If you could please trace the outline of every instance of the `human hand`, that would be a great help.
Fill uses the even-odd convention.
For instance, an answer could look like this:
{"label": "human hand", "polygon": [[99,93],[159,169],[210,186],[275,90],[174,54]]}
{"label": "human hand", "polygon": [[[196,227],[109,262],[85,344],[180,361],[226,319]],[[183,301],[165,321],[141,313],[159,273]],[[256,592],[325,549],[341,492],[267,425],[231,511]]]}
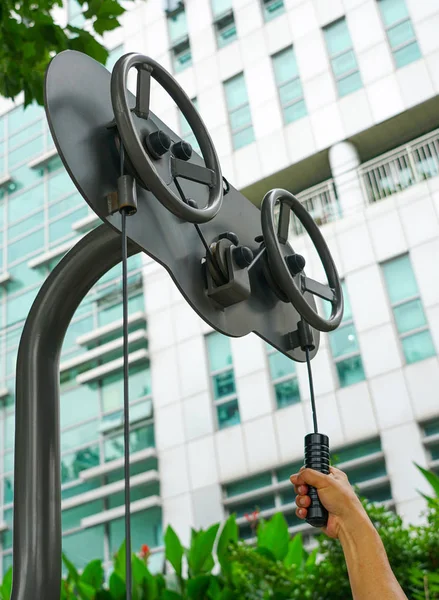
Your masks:
{"label": "human hand", "polygon": [[297,495],[296,500],[297,508],[296,513],[299,518],[305,519],[307,515],[307,509],[312,502],[308,495],[308,485],[316,488],[321,502],[328,512],[328,524],[323,530],[330,538],[338,538],[340,533],[353,527],[360,521],[368,520],[367,514],[349,482],[345,473],[334,467],[330,467],[330,474],[328,475],[303,467],[298,473],[291,476],[290,480],[293,484]]}

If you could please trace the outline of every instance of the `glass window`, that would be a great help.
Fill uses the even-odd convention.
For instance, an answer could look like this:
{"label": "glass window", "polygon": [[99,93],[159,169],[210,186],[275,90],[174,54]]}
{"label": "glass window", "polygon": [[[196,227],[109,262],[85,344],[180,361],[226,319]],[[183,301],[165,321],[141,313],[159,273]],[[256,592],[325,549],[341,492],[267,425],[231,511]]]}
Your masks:
{"label": "glass window", "polygon": [[76,339],[80,336],[84,334],[88,333],[93,330],[93,326],[94,322],[92,315],[88,315],[81,319],[77,319],[71,323],[67,330],[64,340],[63,345],[63,351],[64,351],[76,345]]}
{"label": "glass window", "polygon": [[227,485],[225,487],[226,496],[229,497],[239,495],[248,492],[256,490],[262,487],[270,486],[272,483],[272,477],[270,472],[266,472],[249,478],[243,479]]}
{"label": "glass window", "polygon": [[226,336],[217,332],[215,332],[206,336],[210,372],[215,372],[231,366],[233,363],[231,350],[230,339]]}
{"label": "glass window", "polygon": [[223,14],[228,11],[232,9],[232,0],[212,0],[212,11],[215,16]]}
{"label": "glass window", "polygon": [[20,289],[29,287],[36,284],[41,284],[46,275],[44,271],[40,269],[35,269],[28,267],[26,259],[25,261],[17,264],[15,266],[8,269],[12,279],[10,283],[8,283],[8,292],[12,294],[19,291]]}
{"label": "glass window", "polygon": [[336,364],[336,368],[341,388],[342,387],[346,387],[360,382],[366,379],[361,357],[360,355],[340,360]]}
{"label": "glass window", "polygon": [[226,100],[228,110],[234,148],[235,150],[254,141],[254,134],[248,97],[243,72],[225,82],[224,85]]}
{"label": "glass window", "polygon": [[12,529],[13,527],[13,509],[11,508],[4,511],[3,517],[9,528],[3,533],[3,547],[4,549],[12,547],[13,535]]}
{"label": "glass window", "polygon": [[72,225],[78,220],[87,216],[89,212],[87,205],[83,204],[78,210],[60,219],[53,221],[49,224],[49,243],[52,244],[57,242],[60,238],[64,238],[68,236],[73,236],[75,232],[72,229]]}
{"label": "glass window", "polygon": [[[136,513],[131,515],[132,530],[132,544],[133,552],[138,552],[143,544],[147,544],[151,547],[156,547],[162,545],[162,515],[159,507],[155,507],[144,511]],[[110,546],[110,551],[113,555],[118,550],[125,537],[124,519],[118,519],[110,522],[109,530]]]}
{"label": "glass window", "polygon": [[215,400],[218,400],[236,393],[234,374],[233,370],[225,372],[212,376],[214,396]]}
{"label": "glass window", "polygon": [[62,514],[62,528],[64,532],[81,526],[81,519],[97,514],[103,511],[104,507],[102,500],[97,500],[63,511]]}
{"label": "glass window", "polygon": [[31,207],[33,211],[43,207],[44,199],[44,184],[41,182],[30,189],[13,195],[8,201],[8,221],[10,225],[14,222],[23,218],[25,212],[23,207]]}
{"label": "glass window", "polygon": [[421,300],[417,299],[399,305],[394,308],[394,315],[398,331],[401,334],[426,325],[426,320]]}
{"label": "glass window", "polygon": [[8,132],[9,136],[13,135],[16,132],[27,126],[39,118],[42,118],[44,115],[42,107],[36,104],[32,104],[25,108],[21,106],[13,110],[8,113]]}
{"label": "glass window", "polygon": [[362,87],[362,82],[355,54],[353,50],[351,38],[345,18],[343,18],[327,26],[323,29],[326,43],[339,95],[341,97],[353,92]]}
{"label": "glass window", "polygon": [[406,361],[409,364],[428,358],[436,354],[432,338],[428,326],[411,263],[408,254],[387,262],[382,265],[387,292],[392,306],[396,326],[401,342]]}
{"label": "glass window", "polygon": [[42,134],[38,137],[30,140],[19,147],[15,150],[11,151],[8,156],[9,169],[12,171],[16,165],[26,163],[36,156],[43,153],[44,149],[44,139]]}
{"label": "glass window", "polygon": [[69,195],[63,199],[54,203],[50,204],[48,211],[49,221],[60,215],[71,210],[75,207],[84,205],[84,201],[78,192],[73,194]]}
{"label": "glass window", "polygon": [[186,68],[192,65],[192,55],[190,45],[189,38],[186,38],[177,45],[172,48],[173,66],[174,72],[178,73],[182,71]]}
{"label": "glass window", "polygon": [[[201,150],[194,134],[189,124],[184,116],[181,111],[179,111],[180,127],[180,132],[181,138],[191,144],[192,148],[201,155]],[[198,111],[198,103],[197,98],[192,98],[192,103]]]}
{"label": "glass window", "polygon": [[298,383],[297,378],[296,378],[278,383],[274,385],[277,407],[282,408],[286,406],[300,402],[300,392]]}
{"label": "glass window", "polygon": [[[236,389],[230,341],[228,337],[216,332],[206,335],[206,341],[209,367],[211,374],[212,386],[214,401],[217,405],[217,409],[218,425],[220,429],[229,426],[239,423],[239,411],[237,399],[235,399],[224,402],[224,400],[236,395]],[[222,401],[220,405],[217,402]]]}
{"label": "glass window", "polygon": [[229,11],[229,12],[220,18],[215,22],[215,27],[217,43],[218,48],[221,48],[231,43],[237,39],[237,31],[233,11]]}
{"label": "glass window", "polygon": [[[155,446],[154,426],[153,423],[137,428],[130,432],[130,453],[134,453]],[[105,461],[108,462],[120,458],[124,456],[124,437],[122,433],[105,440],[104,445],[104,453]]]}
{"label": "glass window", "polygon": [[61,432],[61,451],[65,451],[94,442],[98,439],[98,433],[99,421],[95,420],[90,422],[81,424],[77,427]]}
{"label": "glass window", "polygon": [[39,290],[39,287],[37,287],[25,293],[15,297],[8,302],[6,306],[7,320],[8,325],[15,323],[17,323],[26,318],[34,300]]}
{"label": "glass window", "polygon": [[218,406],[217,407],[217,411],[218,425],[219,429],[221,429],[235,425],[240,424],[240,419],[238,401],[233,399],[232,401],[224,403]]}
{"label": "glass window", "polygon": [[405,0],[379,0],[379,6],[391,49],[395,60],[396,67],[399,68],[421,58],[421,54],[414,29],[410,19]]}
{"label": "glass window", "polygon": [[291,122],[306,115],[307,114],[305,102],[303,96],[303,92],[294,51],[291,46],[273,56],[273,62],[274,72],[285,123]]}
{"label": "glass window", "polygon": [[65,455],[61,457],[61,480],[63,484],[77,480],[80,472],[89,468],[96,466],[100,463],[100,455],[98,446],[93,446],[81,449],[73,453]]}
{"label": "glass window", "polygon": [[60,420],[62,429],[75,424],[90,419],[99,415],[99,397],[97,387],[88,385],[81,385],[81,386],[70,390],[61,392],[60,409]]}
{"label": "glass window", "polygon": [[426,330],[403,338],[402,343],[404,353],[407,363],[410,364],[434,356],[436,353],[430,331]]}
{"label": "glass window", "polygon": [[269,21],[274,18],[284,13],[285,9],[284,0],[262,0],[262,4],[264,19],[265,21]]}
{"label": "glass window", "polygon": [[62,537],[62,550],[70,561],[74,564],[76,568],[81,570],[91,561],[99,558],[103,558],[104,554],[104,525],[99,525],[94,527],[68,535]]}
{"label": "glass window", "polygon": [[169,36],[172,44],[188,34],[187,22],[186,13],[184,9],[182,9],[168,16],[167,23],[168,21],[168,26]]}
{"label": "glass window", "polygon": [[12,474],[4,477],[4,503],[7,504],[13,502],[13,493],[14,483]]}
{"label": "glass window", "polygon": [[[329,339],[332,355],[334,359],[340,387],[346,387],[360,382],[365,380],[365,375],[359,348],[357,335],[355,326],[352,320],[352,311],[348,292],[344,280],[342,286],[344,302],[344,312],[341,326],[336,330],[329,334]],[[329,302],[324,301],[323,306],[326,318],[330,318],[331,306]]]}
{"label": "glass window", "polygon": [[383,272],[390,300],[392,304],[411,298],[418,295],[418,289],[417,285],[408,255],[404,255],[383,264]]}
{"label": "glass window", "polygon": [[8,245],[8,263],[10,264],[21,258],[33,253],[44,247],[44,229],[42,228],[32,233],[27,236],[23,237],[17,241]]}
{"label": "glass window", "polygon": [[351,325],[345,325],[332,332],[330,338],[330,343],[334,359],[344,355],[359,351],[356,331],[354,325],[350,324]]}
{"label": "glass window", "polygon": [[53,202],[63,196],[75,191],[74,185],[67,172],[64,168],[62,168],[51,176],[48,181],[48,193],[49,203]]}
{"label": "glass window", "polygon": [[22,220],[18,222],[14,225],[10,226],[8,231],[9,241],[11,241],[15,238],[21,236],[25,233],[30,231],[44,224],[44,215],[43,211],[39,211],[31,216]]}
{"label": "glass window", "polygon": [[269,362],[270,372],[272,379],[276,379],[295,374],[296,370],[294,361],[286,356],[280,352],[274,350],[269,356]]}
{"label": "glass window", "polygon": [[341,464],[353,460],[377,453],[382,451],[381,442],[379,438],[375,438],[364,442],[343,447],[343,448],[335,451],[336,459],[336,464]]}

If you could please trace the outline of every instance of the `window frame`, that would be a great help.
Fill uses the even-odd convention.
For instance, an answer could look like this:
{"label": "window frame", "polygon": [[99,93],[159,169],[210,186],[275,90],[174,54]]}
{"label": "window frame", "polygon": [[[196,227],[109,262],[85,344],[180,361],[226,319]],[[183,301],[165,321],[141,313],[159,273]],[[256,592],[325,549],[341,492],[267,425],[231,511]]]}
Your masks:
{"label": "window frame", "polygon": [[[401,18],[390,25],[386,25],[382,7],[382,0],[377,0],[378,5],[378,9],[383,27],[386,35],[386,39],[392,58],[395,69],[399,69],[422,58],[422,53],[419,44],[414,25],[407,5],[406,0],[402,0],[406,6],[408,16]],[[410,23],[414,32],[414,37],[408,41],[401,44],[394,48],[392,47],[389,35],[389,31],[408,21]],[[420,56],[416,59],[398,67],[395,56],[396,52],[397,52],[414,43],[416,41]]]}
{"label": "window frame", "polygon": [[[297,76],[290,78],[281,84],[278,83],[276,79],[276,73],[275,64],[276,58],[285,53],[291,51],[294,59],[296,60],[294,46],[290,44],[286,47],[272,55],[271,56],[272,66],[274,74],[280,108],[281,108],[284,127],[307,116],[308,114],[300,73],[297,66]],[[300,84],[302,93],[301,97],[288,102],[289,103],[283,104],[282,102],[280,90],[287,85],[298,81]],[[287,121],[286,116],[286,109],[290,108],[290,107],[300,103],[303,102],[305,107],[305,114],[297,119],[293,119],[292,121]]]}
{"label": "window frame", "polygon": [[[379,263],[383,285],[392,315],[392,322],[394,331],[397,337],[401,356],[405,365],[415,364],[431,358],[437,355],[437,351],[431,331],[429,321],[419,289],[418,283],[409,252],[406,252],[394,257],[386,260]],[[410,296],[405,299],[396,302],[392,302],[386,280],[384,266],[397,260],[407,256],[418,293]],[[422,306],[425,319],[425,325],[416,328],[403,333],[398,332],[398,326],[395,315],[394,309],[414,301],[419,300]],[[412,362],[408,362],[403,345],[403,340],[425,331],[429,332],[435,352],[431,355],[419,360]]]}
{"label": "window frame", "polygon": [[[364,84],[361,75],[361,73],[349,28],[346,15],[345,15],[327,24],[322,28],[327,54],[331,65],[331,69],[337,91],[337,95],[339,99],[343,98],[364,88]],[[332,55],[329,48],[327,38],[327,31],[336,24],[343,22],[344,21],[349,37],[350,43],[350,47]],[[352,52],[355,58],[356,68],[349,71],[344,72],[341,76],[336,74],[333,64],[333,61],[350,52]],[[361,86],[354,90],[343,94],[341,94],[339,86],[340,82],[355,74],[358,73],[360,78]]]}

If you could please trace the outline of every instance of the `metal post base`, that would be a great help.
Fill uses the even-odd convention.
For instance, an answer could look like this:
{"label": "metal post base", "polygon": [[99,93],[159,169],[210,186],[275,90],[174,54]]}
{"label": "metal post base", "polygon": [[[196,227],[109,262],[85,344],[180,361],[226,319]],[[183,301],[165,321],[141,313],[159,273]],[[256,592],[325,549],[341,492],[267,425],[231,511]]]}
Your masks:
{"label": "metal post base", "polygon": [[[61,261],[46,280],[34,302],[24,327],[18,353],[16,377],[16,419],[13,554],[13,579],[12,600],[59,600],[61,587],[61,495],[60,462],[59,385],[59,365],[61,349],[66,331],[78,306],[95,283],[109,270],[122,260],[120,235],[103,224],[83,238]],[[139,253],[139,247],[129,242],[128,256]]]}

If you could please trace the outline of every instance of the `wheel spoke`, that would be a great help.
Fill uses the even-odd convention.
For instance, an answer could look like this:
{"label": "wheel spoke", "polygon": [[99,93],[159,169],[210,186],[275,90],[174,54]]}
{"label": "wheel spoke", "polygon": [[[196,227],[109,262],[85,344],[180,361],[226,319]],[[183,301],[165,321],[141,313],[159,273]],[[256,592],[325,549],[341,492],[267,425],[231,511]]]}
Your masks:
{"label": "wheel spoke", "polygon": [[171,160],[171,170],[173,178],[179,177],[203,184],[212,187],[215,185],[216,175],[214,171],[196,164],[172,157]]}
{"label": "wheel spoke", "polygon": [[137,69],[137,80],[136,103],[134,111],[136,115],[147,120],[149,116],[150,95],[151,79],[151,68],[145,65],[143,65]]}
{"label": "wheel spoke", "polygon": [[319,297],[332,303],[335,301],[335,295],[333,290],[328,286],[320,283],[314,280],[307,277],[302,277],[302,289],[311,293]]}
{"label": "wheel spoke", "polygon": [[284,244],[288,241],[290,218],[290,214],[291,210],[289,206],[285,203],[281,202],[280,205],[278,227],[278,238],[280,243]]}

